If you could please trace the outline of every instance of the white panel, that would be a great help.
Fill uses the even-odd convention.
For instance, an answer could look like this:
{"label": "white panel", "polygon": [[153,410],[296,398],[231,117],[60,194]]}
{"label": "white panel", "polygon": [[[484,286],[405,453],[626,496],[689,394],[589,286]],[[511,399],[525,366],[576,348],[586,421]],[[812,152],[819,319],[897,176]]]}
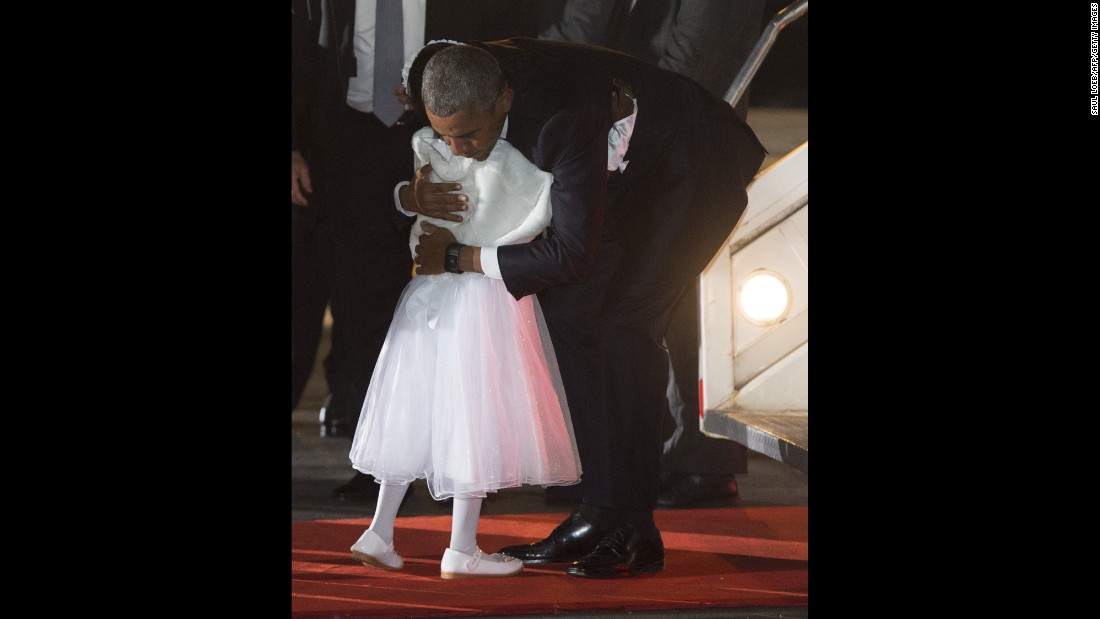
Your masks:
{"label": "white panel", "polygon": [[808,209],[801,209],[792,215],[784,224],[788,224],[790,228],[785,228],[785,234],[792,245],[796,245],[796,241],[793,237],[795,233],[801,237],[801,248],[800,253],[805,256],[807,254],[808,236]]}
{"label": "white panel", "polygon": [[[749,373],[748,366],[753,368],[752,375],[737,376],[737,383],[743,383],[744,402],[771,408],[805,400],[805,342],[808,338],[806,312],[808,305],[807,247],[808,241],[808,142],[799,147],[758,174],[748,190],[749,200],[745,213],[723,246],[700,276],[700,375],[703,381],[702,407],[713,409],[733,401],[736,395],[734,351],[753,349],[753,357],[741,360],[743,374]],[[792,306],[774,342],[766,339],[775,330],[751,324],[734,307],[739,278],[756,268],[766,268],[781,274],[792,288]],[[801,388],[801,394],[770,395]],[[782,357],[792,351],[794,356],[788,361]]]}
{"label": "white panel", "polygon": [[786,356],[774,365],[765,370],[737,392],[735,400],[735,407],[746,410],[773,412],[795,410],[808,410],[808,342]]}
{"label": "white panel", "polygon": [[741,389],[767,369],[808,341],[808,311],[803,311],[784,322],[778,327],[768,332],[767,337],[757,340],[754,344],[733,357],[734,390]]}
{"label": "white panel", "polygon": [[703,379],[702,404],[704,408],[714,408],[720,400],[731,397],[734,390],[732,365],[733,361],[732,348],[731,295],[729,287],[731,262],[726,255],[712,265],[712,271],[700,279],[700,315],[701,335],[699,356],[700,362],[700,375]]}
{"label": "white panel", "polygon": [[786,217],[786,213],[791,207],[799,205],[808,199],[808,141],[758,174],[749,189],[749,200],[745,211],[731,237],[729,245],[735,245],[761,228],[773,225],[774,221]]}
{"label": "white panel", "polygon": [[[808,277],[806,249],[806,239],[795,224],[789,219],[765,233],[732,256],[731,287],[733,294],[732,307],[733,355],[740,355],[783,324],[808,308]],[[791,306],[786,317],[775,324],[766,326],[752,323],[741,313],[736,304],[736,295],[751,273],[759,269],[764,269],[775,272],[784,278],[791,290]],[[807,217],[808,204],[793,216]]]}

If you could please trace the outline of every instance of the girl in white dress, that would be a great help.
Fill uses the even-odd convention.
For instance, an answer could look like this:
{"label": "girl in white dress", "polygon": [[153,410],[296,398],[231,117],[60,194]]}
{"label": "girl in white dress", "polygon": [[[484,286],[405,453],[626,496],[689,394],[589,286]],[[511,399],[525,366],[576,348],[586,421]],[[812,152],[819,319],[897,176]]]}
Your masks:
{"label": "girl in white dress", "polygon": [[[441,577],[511,575],[522,571],[521,561],[499,554],[485,555],[475,544],[481,504],[488,492],[523,485],[568,485],[580,482],[581,466],[556,359],[536,295],[515,300],[501,280],[471,272],[417,276],[405,287],[368,389],[350,453],[353,468],[377,478],[381,484],[374,520],[352,548],[352,555],[365,564],[393,570],[404,565],[393,544],[394,519],[410,482],[424,478],[434,500],[454,499],[451,541],[441,563]],[[540,170],[506,141],[499,140],[485,162],[453,155],[428,125],[415,134],[412,141],[417,168],[432,163],[431,182],[460,182],[469,202],[463,222],[429,219],[431,223],[451,229],[458,243],[486,247],[531,241],[550,223],[550,174]],[[421,215],[411,231],[410,248],[414,248],[421,233]]]}

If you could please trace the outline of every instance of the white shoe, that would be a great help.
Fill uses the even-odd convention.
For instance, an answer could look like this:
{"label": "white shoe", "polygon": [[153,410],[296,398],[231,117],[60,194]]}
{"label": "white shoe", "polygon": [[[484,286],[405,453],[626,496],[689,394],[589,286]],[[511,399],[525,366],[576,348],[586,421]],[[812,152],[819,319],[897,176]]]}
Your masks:
{"label": "white shoe", "polygon": [[517,559],[497,553],[486,555],[479,548],[471,555],[449,548],[445,552],[441,564],[441,578],[447,579],[478,577],[508,576],[517,574],[523,570],[523,562]]}
{"label": "white shoe", "polygon": [[378,534],[368,529],[351,548],[352,556],[366,565],[393,571],[403,569],[403,559],[394,549],[393,543],[385,544]]}

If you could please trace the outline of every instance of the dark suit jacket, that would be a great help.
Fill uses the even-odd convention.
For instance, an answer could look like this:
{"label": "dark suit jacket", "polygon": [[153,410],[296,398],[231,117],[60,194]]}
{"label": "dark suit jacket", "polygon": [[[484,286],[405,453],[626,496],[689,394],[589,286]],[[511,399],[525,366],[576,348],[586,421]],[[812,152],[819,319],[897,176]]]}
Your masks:
{"label": "dark suit jacket", "polygon": [[[543,4],[540,16],[540,38],[595,44],[615,49],[690,77],[719,97],[723,97],[754,48],[762,31],[763,0],[637,0],[630,9],[630,0],[553,0]],[[743,96],[737,108],[743,119],[747,114],[747,97]]]}
{"label": "dark suit jacket", "polygon": [[[671,227],[728,225],[729,233],[746,204],[744,189],[758,170],[765,151],[751,130],[724,101],[688,78],[609,49],[565,42],[517,38],[501,41],[472,43],[494,54],[516,94],[509,117],[508,140],[541,169],[554,174],[551,198],[553,215],[547,234],[531,243],[497,248],[499,264],[507,288],[517,299],[555,285],[582,282],[594,269],[606,220],[613,222],[611,230],[627,248],[645,245],[647,238],[632,238],[633,226]],[[629,162],[621,180],[637,198],[607,203],[607,137],[610,126],[610,95],[612,77],[624,79],[632,86],[640,108],[626,158]],[[708,199],[689,204],[666,201],[673,185],[698,185],[689,195],[707,196],[716,178],[736,179],[729,199]]]}
{"label": "dark suit jacket", "polygon": [[[638,0],[620,36],[617,49],[692,78],[717,96],[723,97],[754,48],[762,30],[762,13],[764,0]],[[743,119],[748,111],[746,103],[739,106]]]}

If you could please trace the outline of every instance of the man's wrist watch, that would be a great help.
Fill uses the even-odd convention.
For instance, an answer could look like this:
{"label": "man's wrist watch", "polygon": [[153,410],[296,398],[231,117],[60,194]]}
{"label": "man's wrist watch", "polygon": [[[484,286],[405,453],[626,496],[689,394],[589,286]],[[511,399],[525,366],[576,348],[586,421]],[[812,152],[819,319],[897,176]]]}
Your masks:
{"label": "man's wrist watch", "polygon": [[460,243],[455,242],[448,245],[445,251],[444,267],[446,272],[460,274],[464,272],[459,267],[459,253],[461,248],[466,246]]}

